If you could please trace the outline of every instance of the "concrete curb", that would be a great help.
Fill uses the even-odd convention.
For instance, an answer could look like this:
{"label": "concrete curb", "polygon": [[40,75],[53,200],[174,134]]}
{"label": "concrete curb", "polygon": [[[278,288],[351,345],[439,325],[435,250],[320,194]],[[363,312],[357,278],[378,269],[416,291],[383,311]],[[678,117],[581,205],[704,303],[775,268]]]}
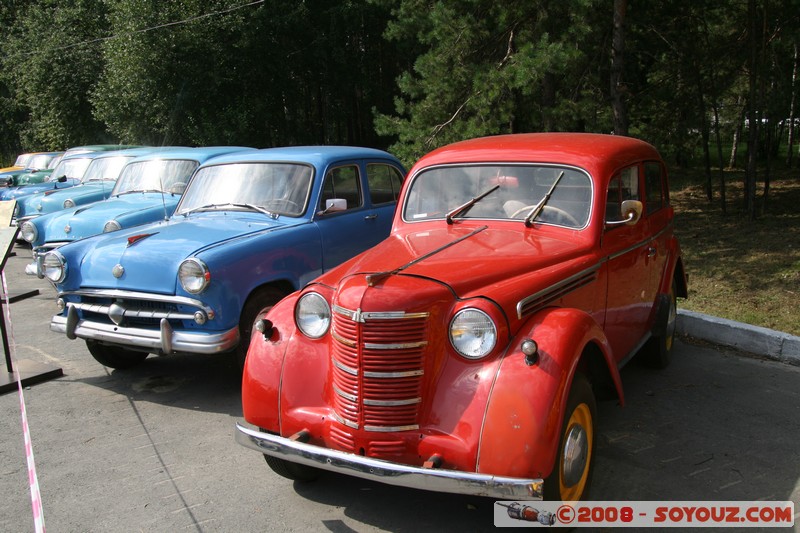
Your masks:
{"label": "concrete curb", "polygon": [[769,359],[800,366],[800,337],[769,329],[702,314],[690,311],[679,309],[677,320],[677,333],[757,355],[763,356]]}

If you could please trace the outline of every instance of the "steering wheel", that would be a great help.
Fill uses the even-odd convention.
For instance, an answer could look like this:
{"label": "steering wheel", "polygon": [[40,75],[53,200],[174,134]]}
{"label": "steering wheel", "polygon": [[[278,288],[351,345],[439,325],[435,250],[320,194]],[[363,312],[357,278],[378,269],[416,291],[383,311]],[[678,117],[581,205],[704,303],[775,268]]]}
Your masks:
{"label": "steering wheel", "polygon": [[[549,212],[557,218],[561,218],[574,227],[579,227],[580,223],[569,213],[557,207],[545,205],[542,209],[542,213],[550,211]],[[523,212],[532,210],[536,205],[528,205],[516,210],[511,216],[511,218],[515,218]]]}
{"label": "steering wheel", "polygon": [[270,205],[276,204],[280,207],[281,205],[289,209],[283,209],[277,208],[278,211],[297,212],[301,211],[301,206],[295,202],[288,199],[279,198],[277,199],[273,199],[266,201],[264,207],[268,209]]}

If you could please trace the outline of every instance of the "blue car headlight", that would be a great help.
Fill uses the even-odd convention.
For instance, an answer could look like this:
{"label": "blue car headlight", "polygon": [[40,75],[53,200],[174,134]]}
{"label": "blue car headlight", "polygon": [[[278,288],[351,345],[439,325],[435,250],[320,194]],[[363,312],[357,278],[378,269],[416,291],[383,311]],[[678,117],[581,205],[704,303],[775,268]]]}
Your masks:
{"label": "blue car headlight", "polygon": [[20,230],[20,235],[26,242],[31,243],[37,239],[38,235],[38,231],[35,225],[31,221],[26,221],[21,225]]}
{"label": "blue car headlight", "polygon": [[103,228],[103,233],[116,231],[121,229],[121,225],[115,220],[108,220],[110,221],[106,222]]}
{"label": "blue car headlight", "polygon": [[54,283],[61,283],[66,278],[67,270],[67,266],[65,258],[58,251],[52,251],[45,254],[42,261],[42,272],[44,276]]}
{"label": "blue car headlight", "polygon": [[178,272],[178,277],[182,287],[186,291],[193,294],[199,294],[207,287],[210,282],[211,276],[210,272],[206,264],[201,260],[194,258],[190,258],[185,260],[180,264]]}

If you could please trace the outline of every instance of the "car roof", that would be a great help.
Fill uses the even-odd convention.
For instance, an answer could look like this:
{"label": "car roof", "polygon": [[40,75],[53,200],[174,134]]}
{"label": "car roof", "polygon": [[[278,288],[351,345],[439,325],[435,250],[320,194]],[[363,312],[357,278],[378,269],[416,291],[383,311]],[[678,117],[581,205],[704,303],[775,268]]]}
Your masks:
{"label": "car roof", "polygon": [[362,159],[366,158],[391,159],[399,164],[398,160],[390,154],[378,149],[347,146],[329,146],[304,146],[282,147],[261,149],[248,152],[242,152],[216,158],[206,165],[214,165],[235,162],[266,162],[275,161],[308,163],[317,166],[324,166],[332,161],[347,159]]}
{"label": "car roof", "polygon": [[128,148],[137,148],[142,145],[139,145],[105,144],[99,144],[95,145],[86,145],[71,147],[65,151],[70,155],[77,153],[81,154],[83,153],[94,152],[115,151]]}
{"label": "car roof", "polygon": [[174,147],[163,150],[158,150],[145,154],[136,157],[131,163],[138,162],[161,159],[173,159],[177,160],[181,159],[198,161],[202,162],[210,158],[222,155],[248,151],[256,151],[256,148],[237,146],[210,146],[206,147]]}
{"label": "car roof", "polygon": [[513,134],[483,137],[454,143],[437,149],[422,157],[412,168],[412,174],[422,168],[440,164],[494,162],[546,163],[568,165],[584,168],[591,173],[600,172],[611,172],[633,161],[650,160],[661,160],[658,152],[652,145],[640,140],[623,136],[587,133],[531,133],[527,134]]}

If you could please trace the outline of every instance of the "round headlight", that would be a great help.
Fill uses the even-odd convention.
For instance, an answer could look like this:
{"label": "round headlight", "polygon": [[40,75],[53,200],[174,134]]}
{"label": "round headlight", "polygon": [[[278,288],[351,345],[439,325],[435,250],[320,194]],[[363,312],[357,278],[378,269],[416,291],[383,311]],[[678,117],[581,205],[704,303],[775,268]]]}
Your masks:
{"label": "round headlight", "polygon": [[20,235],[26,242],[31,243],[37,239],[38,235],[38,231],[35,225],[31,221],[26,221],[21,225],[20,230]]}
{"label": "round headlight", "polygon": [[72,199],[68,199],[63,202],[63,207],[66,209],[70,208],[75,207],[75,203]]}
{"label": "round headlight", "polygon": [[211,276],[207,266],[201,261],[194,258],[183,260],[179,268],[178,274],[179,280],[183,288],[188,292],[193,294],[197,294],[201,292],[208,286]]}
{"label": "round headlight", "polygon": [[103,232],[111,232],[116,231],[121,229],[121,225],[115,220],[111,220],[107,222],[106,222],[103,228]]}
{"label": "round headlight", "polygon": [[60,253],[54,251],[45,254],[42,261],[42,272],[44,276],[54,283],[60,283],[65,279],[67,271],[66,263],[63,257]]}
{"label": "round headlight", "polygon": [[331,324],[331,310],[329,304],[320,294],[313,292],[309,292],[301,297],[297,304],[295,312],[295,318],[298,329],[306,336],[314,339],[319,338],[326,334]]}
{"label": "round headlight", "polygon": [[459,354],[470,359],[475,359],[483,357],[490,353],[497,343],[497,329],[491,318],[481,310],[468,308],[458,312],[453,319],[450,326],[450,340],[452,345]]}

